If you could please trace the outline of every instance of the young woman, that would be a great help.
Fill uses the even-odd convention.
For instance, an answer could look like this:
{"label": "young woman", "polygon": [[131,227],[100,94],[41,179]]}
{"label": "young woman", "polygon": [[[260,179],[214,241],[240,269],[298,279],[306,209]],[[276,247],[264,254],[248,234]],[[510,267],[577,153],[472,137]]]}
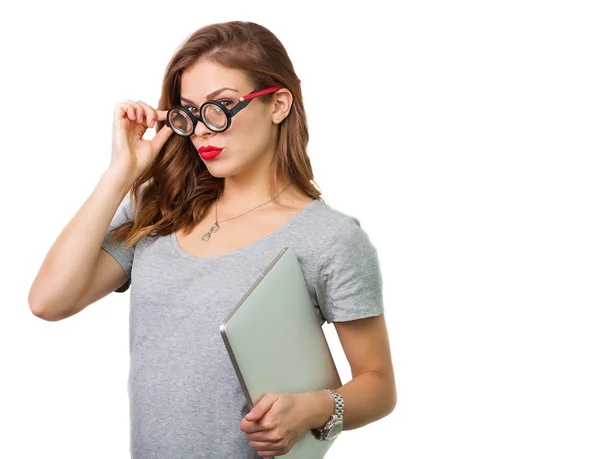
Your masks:
{"label": "young woman", "polygon": [[[388,415],[395,407],[396,391],[383,308],[381,275],[376,251],[358,220],[327,205],[314,185],[311,164],[307,154],[308,132],[299,79],[281,42],[267,29],[254,23],[237,21],[207,26],[193,33],[173,56],[165,72],[160,101],[157,110],[142,101],[123,101],[115,106],[112,159],[94,191],[51,248],[30,290],[29,303],[33,313],[47,320],[60,320],[75,314],[115,290],[123,292],[131,286],[129,391],[131,420],[131,453],[133,458],[251,458],[283,455],[308,431],[323,441],[331,441],[340,431],[358,428]],[[266,394],[250,412],[219,332],[220,323],[284,246],[294,248],[321,320],[334,324],[352,371],[352,380],[336,390],[289,394]],[[157,135],[151,140],[141,139],[147,129],[157,127]]]}

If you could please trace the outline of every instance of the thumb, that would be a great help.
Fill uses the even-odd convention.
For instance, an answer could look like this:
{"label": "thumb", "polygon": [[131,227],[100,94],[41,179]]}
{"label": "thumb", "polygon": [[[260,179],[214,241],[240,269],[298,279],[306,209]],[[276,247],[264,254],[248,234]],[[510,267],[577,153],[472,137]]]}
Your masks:
{"label": "thumb", "polygon": [[154,137],[150,142],[152,145],[153,151],[159,152],[167,140],[172,134],[174,131],[165,123],[161,129]]}
{"label": "thumb", "polygon": [[265,396],[258,402],[246,416],[246,419],[250,421],[255,421],[263,417],[270,409],[274,403],[278,399],[274,396]]}

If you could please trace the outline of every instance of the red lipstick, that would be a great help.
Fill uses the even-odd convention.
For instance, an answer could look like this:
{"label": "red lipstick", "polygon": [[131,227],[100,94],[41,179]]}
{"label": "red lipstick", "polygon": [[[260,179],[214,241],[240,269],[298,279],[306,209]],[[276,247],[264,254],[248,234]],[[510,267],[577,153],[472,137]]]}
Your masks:
{"label": "red lipstick", "polygon": [[202,146],[198,148],[198,152],[202,159],[207,160],[213,159],[217,157],[221,152],[223,149],[218,147],[212,146],[208,145],[210,146]]}

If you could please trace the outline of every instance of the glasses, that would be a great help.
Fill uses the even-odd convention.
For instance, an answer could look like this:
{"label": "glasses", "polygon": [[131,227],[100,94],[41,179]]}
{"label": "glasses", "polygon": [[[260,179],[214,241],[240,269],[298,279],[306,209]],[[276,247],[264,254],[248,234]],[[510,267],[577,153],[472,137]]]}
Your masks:
{"label": "glasses", "polygon": [[176,134],[186,137],[192,135],[199,121],[203,123],[207,128],[214,132],[223,132],[230,127],[232,118],[244,108],[255,98],[264,95],[272,93],[283,87],[275,86],[261,90],[257,89],[246,95],[239,98],[237,104],[231,108],[226,107],[224,103],[213,100],[209,100],[203,103],[200,107],[176,105],[167,112],[166,123]]}

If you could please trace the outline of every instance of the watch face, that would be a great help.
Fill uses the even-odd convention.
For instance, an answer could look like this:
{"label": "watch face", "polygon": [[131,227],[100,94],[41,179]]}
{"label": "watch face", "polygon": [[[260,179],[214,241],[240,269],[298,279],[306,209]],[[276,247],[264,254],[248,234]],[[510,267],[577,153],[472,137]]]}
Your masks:
{"label": "watch face", "polygon": [[343,429],[343,422],[338,419],[337,418],[330,430],[327,434],[327,439],[333,439],[337,437],[341,432]]}

